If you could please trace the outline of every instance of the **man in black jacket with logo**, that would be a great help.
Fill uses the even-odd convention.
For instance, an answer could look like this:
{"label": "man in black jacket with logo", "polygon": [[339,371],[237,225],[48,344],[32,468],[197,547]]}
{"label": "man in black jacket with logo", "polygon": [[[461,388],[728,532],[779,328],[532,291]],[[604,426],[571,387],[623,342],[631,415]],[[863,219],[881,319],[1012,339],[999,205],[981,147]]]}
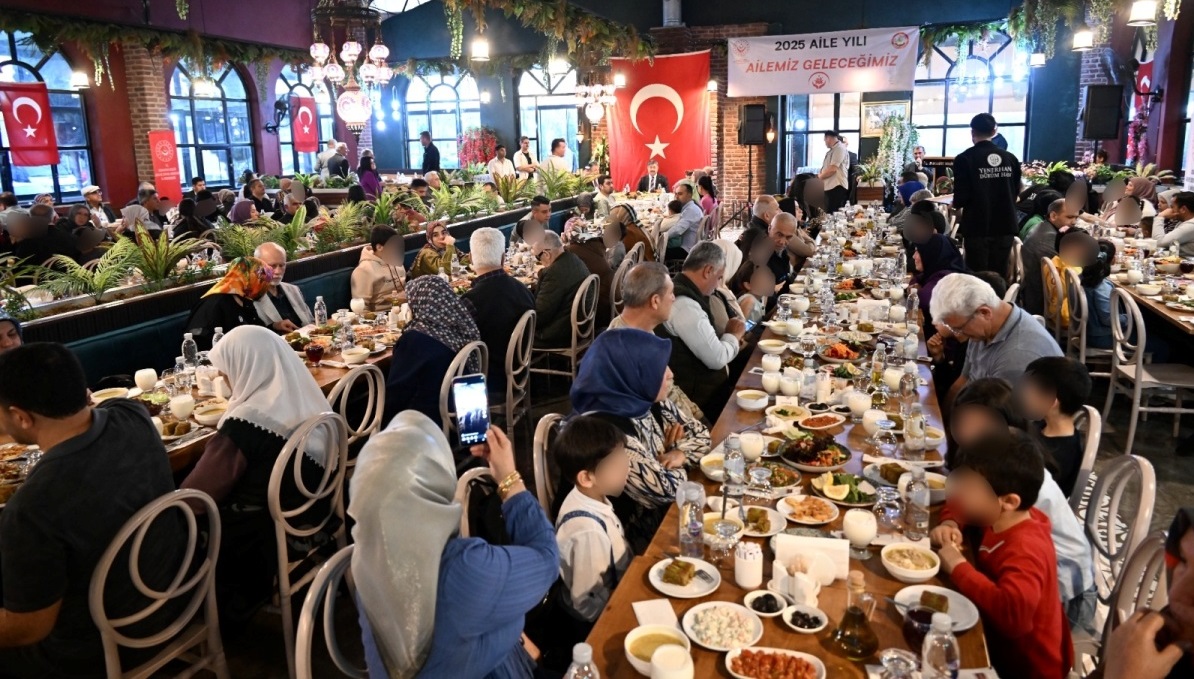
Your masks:
{"label": "man in black jacket with logo", "polygon": [[965,262],[972,271],[994,271],[1003,274],[1006,270],[1018,222],[1016,202],[1020,187],[1020,161],[1012,154],[999,148],[991,139],[997,135],[997,125],[993,116],[984,112],[975,116],[970,124],[974,145],[954,159],[954,185],[953,206],[961,210],[959,231],[965,246]]}

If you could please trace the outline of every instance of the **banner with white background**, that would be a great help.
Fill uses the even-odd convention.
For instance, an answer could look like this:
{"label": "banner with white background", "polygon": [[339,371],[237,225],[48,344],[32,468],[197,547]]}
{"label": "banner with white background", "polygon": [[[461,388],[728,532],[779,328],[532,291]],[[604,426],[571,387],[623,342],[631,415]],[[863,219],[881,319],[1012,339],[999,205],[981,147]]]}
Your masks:
{"label": "banner with white background", "polygon": [[850,92],[877,92],[913,89],[920,31],[915,27],[867,29],[810,34],[728,39],[728,97],[773,96],[777,95]]}

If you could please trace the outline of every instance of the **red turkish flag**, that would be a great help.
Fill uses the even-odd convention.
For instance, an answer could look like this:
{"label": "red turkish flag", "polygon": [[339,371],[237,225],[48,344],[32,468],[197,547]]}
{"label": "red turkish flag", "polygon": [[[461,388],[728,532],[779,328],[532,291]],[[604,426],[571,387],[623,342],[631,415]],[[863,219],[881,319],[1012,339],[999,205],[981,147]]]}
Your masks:
{"label": "red turkish flag", "polygon": [[3,118],[13,166],[33,166],[56,165],[60,162],[48,92],[45,83],[0,83],[0,114]]}
{"label": "red turkish flag", "polygon": [[653,64],[646,60],[635,62],[625,59],[611,59],[612,71],[626,75],[626,87],[616,90],[617,103],[612,109],[609,121],[611,174],[616,187],[631,184],[632,191],[646,172],[648,159],[656,159],[659,164],[659,172],[672,184],[685,177],[686,171],[705,167],[709,163],[710,141],[710,121],[708,84],[710,69],[710,52],[706,51],[655,57]]}
{"label": "red turkish flag", "polygon": [[319,148],[319,133],[315,99],[310,97],[291,96],[290,101],[291,129],[295,150],[299,152],[317,152]]}

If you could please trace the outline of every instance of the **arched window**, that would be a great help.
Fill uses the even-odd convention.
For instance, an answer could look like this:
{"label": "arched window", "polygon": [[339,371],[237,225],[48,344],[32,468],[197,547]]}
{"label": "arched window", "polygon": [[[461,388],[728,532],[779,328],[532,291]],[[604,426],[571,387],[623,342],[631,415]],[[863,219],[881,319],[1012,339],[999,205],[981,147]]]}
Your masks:
{"label": "arched window", "polygon": [[209,187],[236,186],[237,178],[246,170],[254,170],[255,164],[248,96],[243,80],[230,64],[204,78],[201,71],[184,62],[179,62],[170,78],[170,116],[174,127],[179,156],[180,180],[183,186],[189,188],[192,177],[203,176]]}
{"label": "arched window", "polygon": [[[520,118],[520,136],[529,137],[531,151],[540,163],[550,152],[551,139],[563,138],[567,145],[572,163],[575,168],[578,149],[576,138],[578,130],[578,111],[575,94],[577,79],[574,68],[561,75],[552,74],[537,66],[523,72],[519,80],[518,91]],[[518,144],[509,144],[511,157],[518,148]]]}
{"label": "arched window", "polygon": [[[315,98],[318,122],[317,126],[321,149],[324,142],[334,137],[334,108],[327,85],[321,82],[317,85],[306,68],[299,72],[294,65],[287,65],[281,72],[275,85],[276,100],[289,102],[291,96]],[[282,174],[288,175],[296,172],[307,173],[313,172],[318,152],[303,153],[294,150],[291,122],[296,112],[293,108],[279,126],[277,132],[280,142]]]}
{"label": "arched window", "polygon": [[442,169],[454,169],[459,166],[457,137],[467,128],[480,126],[480,102],[478,88],[473,78],[468,74],[430,75],[415,75],[410,82],[405,97],[408,146],[411,167],[421,167],[423,150],[419,138],[422,131],[430,131],[433,143],[439,148]]}
{"label": "arched window", "polygon": [[0,82],[44,82],[48,89],[60,159],[57,166],[16,167],[11,164],[7,136],[0,124],[0,190],[13,192],[22,201],[31,200],[38,194],[51,193],[57,203],[82,201],[80,189],[93,182],[93,177],[84,102],[82,96],[70,87],[71,66],[60,52],[45,54],[27,41],[32,37],[29,33],[0,31]]}

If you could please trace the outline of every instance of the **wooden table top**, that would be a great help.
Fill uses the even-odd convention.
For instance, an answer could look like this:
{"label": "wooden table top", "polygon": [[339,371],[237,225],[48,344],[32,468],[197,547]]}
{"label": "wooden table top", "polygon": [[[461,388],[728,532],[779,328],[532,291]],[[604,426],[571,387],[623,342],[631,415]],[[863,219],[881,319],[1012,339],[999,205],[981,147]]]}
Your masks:
{"label": "wooden table top", "polygon": [[[645,553],[633,560],[587,640],[594,649],[595,663],[604,677],[631,677],[637,674],[625,658],[624,645],[626,634],[639,625],[631,603],[665,597],[650,585],[647,573],[654,564],[678,553],[678,509],[674,503]],[[825,663],[828,677],[866,677],[864,664],[878,664],[877,658],[854,664],[831,648],[829,640],[846,607],[847,591],[843,579],[821,589],[817,606],[828,614],[831,623],[819,634],[807,635],[792,632],[777,618],[763,618],[764,634],[757,646],[790,649],[814,654]],[[870,622],[879,639],[879,649],[908,647],[901,633],[902,618],[893,605],[885,600],[907,586],[891,577],[882,564],[876,547],[871,549],[873,556],[866,561],[850,560],[850,569],[864,571],[868,591],[879,601]],[[693,606],[710,601],[742,602],[747,591],[734,583],[732,557],[720,569],[723,582],[716,592],[701,599],[668,599],[680,620]],[[764,414],[741,411],[732,397],[711,430],[715,444],[730,434],[760,423]],[[981,622],[958,636],[961,647],[963,668],[981,668],[990,666]],[[855,454],[843,470],[861,474],[865,430],[848,422],[828,432]],[[693,644],[695,677],[727,677],[725,654],[708,651]],[[928,366],[920,365],[920,373],[930,384],[921,388],[921,399],[929,425],[941,428],[941,418]],[[756,348],[735,389],[761,388],[761,377],[748,372],[761,363],[762,352]],[[690,479],[703,481],[707,494],[716,493],[720,485],[707,480],[699,470],[691,471]],[[770,579],[772,555],[764,539],[744,538],[762,544],[766,556],[764,582]],[[947,585],[944,572],[926,584]],[[841,530],[841,516],[825,528]],[[807,487],[811,474],[803,474],[802,484]],[[940,453],[929,451],[927,458],[940,458]],[[897,410],[894,399],[888,410]],[[773,337],[768,330],[763,337]]]}
{"label": "wooden table top", "polygon": [[1111,281],[1114,286],[1128,293],[1141,309],[1149,311],[1157,315],[1173,326],[1177,328],[1187,335],[1194,336],[1194,324],[1182,321],[1181,317],[1194,317],[1194,308],[1179,311],[1166,307],[1164,302],[1159,299],[1151,299],[1140,294],[1133,285],[1121,282],[1112,277]]}

